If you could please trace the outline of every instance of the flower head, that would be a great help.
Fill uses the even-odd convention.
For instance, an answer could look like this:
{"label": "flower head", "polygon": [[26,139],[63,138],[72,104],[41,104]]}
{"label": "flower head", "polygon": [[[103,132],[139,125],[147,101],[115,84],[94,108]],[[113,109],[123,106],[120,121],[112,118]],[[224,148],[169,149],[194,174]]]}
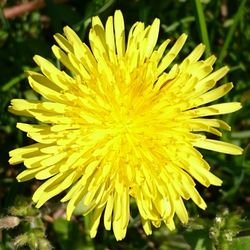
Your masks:
{"label": "flower head", "polygon": [[147,234],[151,234],[151,225],[158,227],[163,221],[169,229],[174,229],[173,217],[175,213],[183,223],[187,223],[188,215],[183,200],[192,199],[200,208],[205,209],[206,204],[195,188],[195,180],[207,187],[211,185],[221,185],[222,181],[209,171],[210,167],[196,148],[201,148],[231,154],[241,154],[241,148],[231,144],[212,139],[208,139],[204,132],[221,135],[220,129],[230,130],[230,126],[221,120],[208,117],[233,112],[241,108],[240,103],[234,102],[203,106],[218,99],[230,91],[233,86],[230,82],[216,88],[216,83],[228,72],[228,68],[224,67],[214,72],[212,67],[216,59],[213,55],[205,60],[200,60],[205,48],[201,43],[179,64],[175,64],[168,69],[183,46],[187,37],[185,34],[181,35],[168,52],[165,52],[170,40],[166,40],[156,48],[160,24],[159,19],[155,19],[151,26],[146,27],[140,22],[135,23],[130,30],[126,41],[123,17],[121,11],[116,11],[114,17],[110,16],[104,26],[98,17],[93,18],[89,38],[90,48],[68,27],[64,28],[65,37],[59,34],[54,35],[59,46],[53,45],[52,50],[57,59],[66,67],[64,71],[57,68],[47,60],[37,55],[33,58],[43,73],[29,72],[28,79],[31,87],[45,98],[40,101],[31,101],[20,99],[13,99],[9,110],[18,115],[31,116],[38,120],[39,124],[18,123],[17,127],[38,143],[10,151],[10,164],[24,163],[27,169],[17,176],[18,181],[26,181],[34,178],[45,181],[34,193],[33,199],[39,207],[52,197],[66,190],[66,194],[61,201],[67,203],[67,218],[70,219],[72,213],[92,214],[91,237],[95,237],[101,216],[103,213],[105,229],[110,230],[112,226],[116,239],[120,240],[125,237],[130,215],[130,198],[133,197],[138,207],[144,229]]}

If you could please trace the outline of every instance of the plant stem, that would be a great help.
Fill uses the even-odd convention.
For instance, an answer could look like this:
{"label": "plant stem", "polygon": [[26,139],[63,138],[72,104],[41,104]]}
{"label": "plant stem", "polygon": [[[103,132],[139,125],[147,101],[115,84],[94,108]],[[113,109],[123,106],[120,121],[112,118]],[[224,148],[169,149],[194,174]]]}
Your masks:
{"label": "plant stem", "polygon": [[206,47],[205,55],[208,56],[211,54],[210,42],[209,41],[208,35],[206,22],[202,5],[200,0],[193,0],[193,3],[195,7],[197,19],[197,22],[199,30],[201,37],[201,39],[203,43]]}
{"label": "plant stem", "polygon": [[238,9],[233,19],[233,23],[228,32],[223,46],[220,53],[217,63],[217,67],[219,67],[221,64],[227,53],[228,48],[231,41],[232,41],[233,35],[239,22],[241,16],[243,15],[245,3],[246,3],[246,0],[242,0]]}

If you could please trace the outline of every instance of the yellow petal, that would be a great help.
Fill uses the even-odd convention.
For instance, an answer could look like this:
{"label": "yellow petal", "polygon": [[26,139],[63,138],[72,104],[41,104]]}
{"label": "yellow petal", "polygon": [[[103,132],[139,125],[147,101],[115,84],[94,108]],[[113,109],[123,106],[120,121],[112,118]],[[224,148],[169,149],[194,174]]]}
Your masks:
{"label": "yellow petal", "polygon": [[183,46],[187,38],[187,36],[186,34],[182,34],[175,43],[173,47],[170,50],[163,58],[158,68],[158,75],[160,75],[172,62],[178,54]]}
{"label": "yellow petal", "polygon": [[156,18],[151,26],[147,36],[148,41],[146,49],[145,54],[146,57],[150,57],[153,51],[158,39],[159,30],[160,26],[160,20],[157,18]]}
{"label": "yellow petal", "polygon": [[118,10],[119,11],[115,11],[114,20],[115,38],[117,53],[118,56],[120,56],[124,55],[125,51],[125,32],[124,21],[123,17],[122,12]]}
{"label": "yellow petal", "polygon": [[73,52],[73,48],[72,46],[65,37],[64,37],[60,34],[58,33],[54,35],[54,37],[59,46],[66,52]]}
{"label": "yellow petal", "polygon": [[217,115],[231,113],[236,111],[242,108],[242,107],[241,103],[237,102],[231,102],[229,103],[225,103],[217,104],[206,107],[199,108],[188,111],[186,113],[191,115],[195,117],[199,117]]}
{"label": "yellow petal", "polygon": [[103,207],[98,208],[97,207],[94,211],[93,215],[91,219],[92,221],[90,231],[90,237],[93,238],[95,237],[97,233],[97,229],[99,225],[101,216],[104,209],[104,205]]}
{"label": "yellow petal", "polygon": [[223,153],[235,155],[239,155],[242,154],[243,150],[239,147],[233,144],[225,142],[209,139],[205,139],[205,140],[193,142],[193,145],[200,148],[206,149]]}
{"label": "yellow petal", "polygon": [[194,101],[194,105],[197,106],[199,106],[216,100],[220,98],[226,94],[233,88],[233,84],[231,83],[226,83],[221,86],[206,93],[200,96],[198,101]]}

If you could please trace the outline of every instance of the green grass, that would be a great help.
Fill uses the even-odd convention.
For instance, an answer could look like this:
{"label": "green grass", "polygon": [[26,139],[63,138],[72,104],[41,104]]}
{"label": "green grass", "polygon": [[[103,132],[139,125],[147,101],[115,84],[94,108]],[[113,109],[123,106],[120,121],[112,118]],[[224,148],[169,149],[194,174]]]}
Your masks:
{"label": "green grass", "polygon": [[[135,249],[186,250],[190,249],[199,250],[215,249],[228,250],[247,249],[250,244],[250,222],[249,218],[250,194],[249,190],[250,176],[250,152],[249,148],[250,134],[250,68],[249,64],[250,52],[250,5],[246,0],[230,1],[194,0],[190,1],[158,0],[94,0],[82,1],[72,0],[62,4],[55,4],[49,0],[45,0],[49,7],[31,12],[7,21],[3,15],[3,8],[15,5],[23,1],[11,0],[1,4],[0,15],[0,205],[0,249],[14,249],[18,246],[22,249],[70,249],[74,250],[87,249]],[[8,112],[8,106],[11,99],[16,98],[25,98],[35,100],[41,98],[29,87],[26,77],[26,70],[38,70],[32,60],[36,53],[57,63],[49,49],[54,43],[53,34],[57,32],[62,33],[62,28],[66,25],[71,26],[85,42],[88,42],[88,33],[91,17],[98,14],[104,22],[108,16],[113,14],[115,9],[121,9],[124,13],[127,31],[135,21],[140,20],[150,25],[156,16],[161,19],[161,26],[159,43],[168,38],[175,39],[185,32],[189,36],[186,44],[176,61],[181,60],[198,44],[202,42],[206,45],[206,55],[215,54],[218,58],[215,68],[228,65],[231,69],[224,81],[233,81],[235,88],[226,96],[221,99],[226,102],[233,101],[240,101],[244,107],[238,112],[223,117],[232,127],[232,132],[224,133],[222,140],[234,143],[245,149],[243,156],[230,156],[212,152],[202,151],[204,157],[212,167],[212,171],[223,180],[223,186],[206,188],[199,186],[197,188],[207,202],[207,209],[203,211],[199,209],[191,202],[186,202],[190,217],[189,223],[183,226],[177,219],[175,232],[169,232],[164,226],[154,230],[152,235],[147,237],[142,230],[136,204],[131,204],[132,217],[128,229],[126,238],[120,242],[116,242],[112,232],[105,231],[101,223],[96,239],[92,239],[88,236],[89,224],[89,217],[74,216],[70,223],[64,219],[65,206],[59,202],[59,198],[55,198],[48,202],[40,209],[36,209],[31,201],[32,194],[40,183],[34,180],[18,184],[15,178],[24,166],[8,166],[8,152],[12,149],[33,143],[15,128],[16,122],[21,121],[25,122],[26,118],[16,117]]]}

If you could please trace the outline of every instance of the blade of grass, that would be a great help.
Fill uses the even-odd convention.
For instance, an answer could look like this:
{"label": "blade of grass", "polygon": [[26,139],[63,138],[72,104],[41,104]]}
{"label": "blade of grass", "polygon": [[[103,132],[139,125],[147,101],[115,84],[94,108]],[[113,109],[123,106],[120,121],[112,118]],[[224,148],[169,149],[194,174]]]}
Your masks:
{"label": "blade of grass", "polygon": [[26,77],[25,73],[23,73],[13,78],[2,86],[1,91],[5,92],[12,88],[12,87],[18,83],[22,80],[26,78]]}
{"label": "blade of grass", "polygon": [[233,35],[239,22],[241,17],[244,13],[244,7],[246,3],[246,0],[242,0],[238,9],[233,19],[233,23],[228,32],[223,46],[220,53],[217,63],[217,67],[220,67],[222,62],[226,55],[229,47],[230,42],[232,41]]}
{"label": "blade of grass", "polygon": [[28,69],[30,68],[25,69],[24,68],[24,72],[17,76],[12,78],[11,80],[4,84],[3,85],[0,89],[3,92],[9,91],[9,89],[10,89],[17,84],[22,80],[25,80],[23,79],[27,78],[27,73],[25,71],[30,70],[36,72],[38,72],[40,70],[39,67],[35,67],[35,68]]}
{"label": "blade of grass", "polygon": [[90,215],[85,215],[84,218],[85,235],[86,245],[87,245],[86,249],[89,250],[95,250],[94,244],[92,238],[90,236],[89,231],[90,233],[91,224],[91,220]]}
{"label": "blade of grass", "polygon": [[2,24],[4,29],[8,29],[9,28],[9,24],[7,20],[5,18],[2,7],[0,4],[0,20]]}
{"label": "blade of grass", "polygon": [[202,5],[200,0],[193,0],[193,4],[195,7],[196,14],[197,18],[197,23],[198,27],[201,37],[202,42],[206,47],[205,55],[208,56],[211,54],[211,49],[209,40],[208,35],[206,22]]}

